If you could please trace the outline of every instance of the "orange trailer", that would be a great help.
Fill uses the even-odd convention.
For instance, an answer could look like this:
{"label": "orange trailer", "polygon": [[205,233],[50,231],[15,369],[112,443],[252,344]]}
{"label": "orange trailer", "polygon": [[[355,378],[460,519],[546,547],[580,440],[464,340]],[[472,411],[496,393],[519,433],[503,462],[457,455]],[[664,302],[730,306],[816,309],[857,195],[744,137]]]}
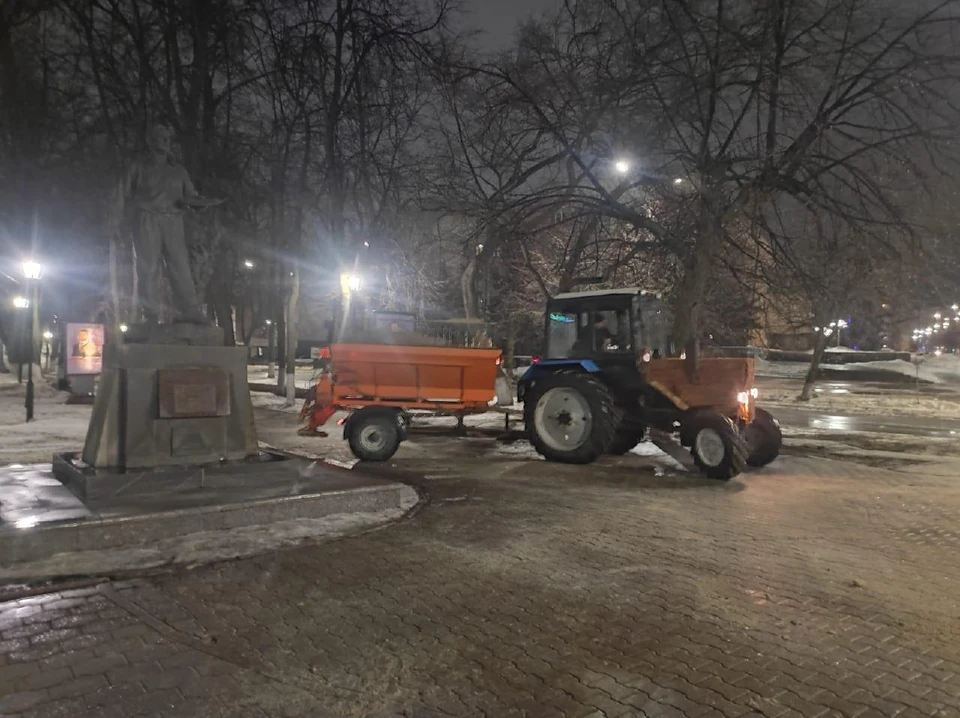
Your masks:
{"label": "orange trailer", "polygon": [[408,426],[407,412],[413,410],[440,410],[461,415],[486,412],[496,393],[496,381],[501,360],[501,350],[486,349],[358,343],[336,343],[330,346],[330,364],[317,383],[313,397],[305,402],[300,418],[306,424],[299,433],[307,435],[318,434],[329,419],[338,411],[352,412],[344,422],[344,436],[357,458],[373,461],[388,461],[406,437]]}

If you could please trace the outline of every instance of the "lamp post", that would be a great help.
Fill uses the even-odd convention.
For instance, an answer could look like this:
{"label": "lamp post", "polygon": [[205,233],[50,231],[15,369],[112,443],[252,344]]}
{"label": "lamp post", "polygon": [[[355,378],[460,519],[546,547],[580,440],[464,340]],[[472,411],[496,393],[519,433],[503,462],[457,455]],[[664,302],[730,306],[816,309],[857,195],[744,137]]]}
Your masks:
{"label": "lamp post", "polygon": [[34,384],[33,380],[34,346],[34,326],[38,319],[39,282],[42,274],[42,268],[40,264],[32,260],[25,260],[22,264],[22,271],[29,296],[26,309],[32,305],[32,311],[28,319],[28,375],[25,405],[27,423],[34,419]]}

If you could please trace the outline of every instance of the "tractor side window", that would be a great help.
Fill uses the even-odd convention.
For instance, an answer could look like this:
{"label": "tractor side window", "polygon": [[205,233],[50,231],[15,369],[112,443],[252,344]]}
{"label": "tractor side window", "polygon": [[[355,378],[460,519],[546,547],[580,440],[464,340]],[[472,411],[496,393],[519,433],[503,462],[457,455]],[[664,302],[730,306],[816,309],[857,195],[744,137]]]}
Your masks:
{"label": "tractor side window", "polygon": [[573,349],[580,335],[579,324],[580,317],[576,314],[551,312],[549,316],[547,344],[548,350],[548,358],[567,358],[573,355]]}

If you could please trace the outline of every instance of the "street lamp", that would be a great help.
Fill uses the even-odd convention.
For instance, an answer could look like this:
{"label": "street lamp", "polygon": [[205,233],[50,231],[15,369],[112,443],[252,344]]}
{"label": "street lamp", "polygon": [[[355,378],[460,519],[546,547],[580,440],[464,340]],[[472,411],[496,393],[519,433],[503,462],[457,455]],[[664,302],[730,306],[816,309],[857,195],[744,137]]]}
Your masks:
{"label": "street lamp", "polygon": [[249,260],[244,260],[243,264],[245,268],[249,269],[253,269],[255,267],[255,263],[252,261],[248,259]]}
{"label": "street lamp", "polygon": [[38,286],[42,273],[42,268],[39,263],[31,259],[23,260],[21,267],[26,286],[30,289],[30,298],[23,304],[22,308],[33,308],[32,314],[28,319],[28,377],[25,404],[27,422],[33,421],[34,415],[34,387],[33,376],[34,342],[34,325],[38,317]]}
{"label": "street lamp", "polygon": [[129,331],[129,326],[126,324],[119,324],[119,329],[121,333],[125,333]]}

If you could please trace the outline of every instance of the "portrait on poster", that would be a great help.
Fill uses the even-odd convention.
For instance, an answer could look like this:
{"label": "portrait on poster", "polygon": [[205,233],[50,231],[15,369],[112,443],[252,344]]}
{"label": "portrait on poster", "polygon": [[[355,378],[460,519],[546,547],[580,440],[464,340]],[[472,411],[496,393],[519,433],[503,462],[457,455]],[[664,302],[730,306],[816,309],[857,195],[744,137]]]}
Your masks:
{"label": "portrait on poster", "polygon": [[67,375],[87,375],[100,374],[102,369],[102,355],[104,339],[104,327],[100,324],[91,324],[69,323],[67,327],[66,347]]}

